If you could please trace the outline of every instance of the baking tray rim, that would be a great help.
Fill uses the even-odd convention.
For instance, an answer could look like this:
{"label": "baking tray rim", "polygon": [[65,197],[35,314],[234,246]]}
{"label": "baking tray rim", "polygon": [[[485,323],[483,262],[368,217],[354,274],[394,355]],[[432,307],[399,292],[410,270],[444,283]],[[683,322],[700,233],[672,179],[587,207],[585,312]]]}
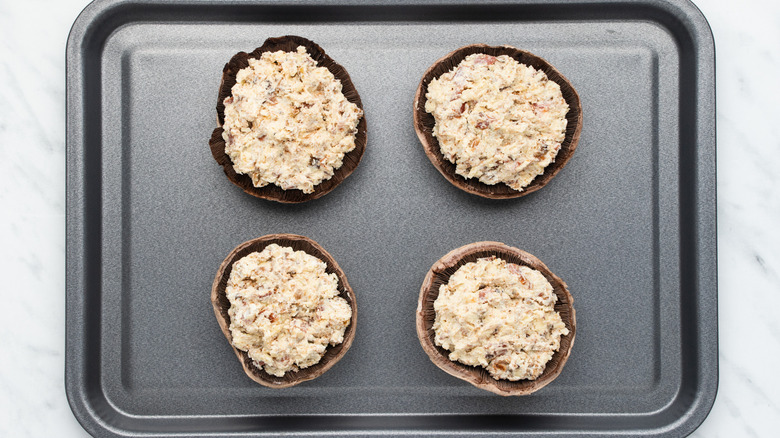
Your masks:
{"label": "baking tray rim", "polygon": [[[693,373],[687,368],[682,369],[683,379],[693,379],[697,391],[692,394],[681,391],[663,408],[655,412],[636,415],[597,414],[586,416],[603,420],[619,418],[624,428],[606,429],[611,433],[637,434],[636,423],[651,418],[673,419],[650,428],[656,435],[671,436],[691,433],[705,420],[714,403],[718,386],[716,193],[715,132],[715,45],[710,27],[700,10],[687,0],[579,0],[574,2],[521,0],[512,3],[523,5],[579,5],[630,4],[673,17],[676,28],[670,29],[680,44],[692,44],[696,59],[681,59],[681,75],[686,72],[682,64],[694,71],[697,87],[694,101],[687,104],[681,99],[680,105],[694,113],[695,127],[680,126],[695,140],[695,147],[681,148],[681,155],[696,163],[694,175],[680,175],[680,202],[693,202],[697,218],[681,225],[681,233],[689,245],[681,245],[681,265],[692,265],[695,275],[681,280],[682,284],[695,290],[695,296],[683,304],[696,318],[692,327],[683,326],[683,338],[690,338],[698,347],[691,359],[698,367]],[[89,263],[87,254],[100,253],[86,240],[87,228],[92,233],[100,229],[100,223],[87,223],[85,212],[90,205],[86,181],[97,186],[83,161],[83,147],[88,138],[94,141],[96,134],[83,129],[87,111],[83,75],[86,49],[95,49],[89,38],[98,38],[98,49],[107,41],[113,31],[133,20],[129,17],[118,18],[127,7],[151,7],[194,8],[214,3],[208,0],[165,1],[97,0],[86,7],[73,23],[66,45],[66,333],[65,385],[68,402],[75,417],[86,430],[95,435],[129,436],[166,434],[145,426],[144,421],[174,419],[189,423],[207,420],[210,416],[147,417],[128,414],[112,404],[101,390],[98,370],[88,369],[89,365],[81,353],[85,345],[97,343],[87,333],[94,328],[83,325],[86,308],[85,291],[95,286],[94,273],[100,271]],[[364,421],[337,432],[358,435],[380,432],[403,435],[437,432],[429,429],[399,427],[397,417],[406,419],[405,424],[413,425],[433,418],[444,421],[483,416],[461,415],[450,418],[446,415],[395,415],[341,414],[325,416],[313,415],[306,418],[339,419],[338,425],[346,419],[384,419],[387,427],[383,429],[361,427]],[[394,3],[374,0],[314,0],[266,1],[232,0],[220,4],[224,6],[250,6],[291,5],[298,7],[317,6],[418,6],[463,5],[471,2],[439,1]],[[522,419],[538,421],[541,429],[524,432],[566,435],[582,432],[598,433],[598,430],[545,429],[549,418],[570,416],[523,414]],[[196,434],[220,435],[235,434],[205,428]],[[292,434],[323,434],[324,430],[288,430]],[[246,421],[246,416],[235,416],[238,421]],[[440,433],[452,433],[456,431],[444,429]]]}

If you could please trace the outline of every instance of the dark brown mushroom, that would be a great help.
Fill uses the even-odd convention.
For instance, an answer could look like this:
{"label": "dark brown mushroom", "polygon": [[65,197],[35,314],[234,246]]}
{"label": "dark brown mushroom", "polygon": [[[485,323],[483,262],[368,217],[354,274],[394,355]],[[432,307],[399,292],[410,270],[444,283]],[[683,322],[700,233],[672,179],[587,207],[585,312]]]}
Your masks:
{"label": "dark brown mushroom", "polygon": [[[333,257],[316,242],[306,237],[292,234],[273,234],[257,238],[241,244],[230,253],[221,264],[214,280],[211,293],[211,302],[219,325],[242,365],[245,372],[252,380],[264,386],[276,388],[285,388],[316,378],[329,369],[345,355],[354,340],[357,317],[356,297],[347,280],[346,276]],[[303,251],[325,262],[327,266],[326,270],[328,274],[334,273],[338,278],[340,296],[348,302],[352,310],[351,320],[345,331],[343,343],[328,347],[320,362],[309,367],[286,373],[281,377],[271,375],[255,365],[246,352],[233,346],[232,336],[229,328],[230,320],[228,312],[230,305],[225,292],[232,268],[234,262],[253,252],[259,252],[272,243]]]}
{"label": "dark brown mushroom", "polygon": [[[419,340],[424,350],[434,364],[449,374],[466,381],[478,387],[503,396],[516,395],[526,395],[536,391],[548,384],[560,374],[570,354],[576,332],[576,323],[573,299],[564,281],[550,271],[546,265],[533,255],[519,249],[497,242],[484,241],[463,246],[448,253],[434,264],[425,277],[420,293],[416,317],[416,327]],[[436,315],[434,303],[439,294],[440,286],[447,283],[451,275],[466,263],[490,256],[501,258],[507,262],[530,267],[542,273],[552,286],[557,298],[556,309],[570,333],[561,337],[560,347],[547,364],[542,374],[534,380],[496,380],[484,368],[466,365],[448,359],[448,351],[435,345],[433,325]]]}
{"label": "dark brown mushroom", "polygon": [[336,170],[331,178],[316,185],[313,192],[308,194],[298,189],[284,190],[273,184],[258,188],[253,185],[251,178],[247,175],[236,173],[230,158],[225,152],[225,142],[222,136],[225,110],[224,99],[231,95],[231,91],[236,82],[236,75],[242,69],[248,67],[250,58],[259,59],[264,52],[284,51],[295,52],[298,46],[303,46],[319,67],[326,67],[342,83],[342,92],[348,101],[363,109],[360,97],[346,69],[328,56],[320,46],[308,39],[297,36],[284,36],[275,38],[268,38],[263,45],[250,53],[240,52],[233,56],[224,68],[216,106],[218,127],[214,130],[209,141],[212,156],[223,169],[229,180],[251,196],[286,203],[299,203],[318,198],[330,192],[353,172],[359,164],[365,150],[367,138],[367,126],[365,114],[359,120],[355,142],[355,148],[344,156],[342,166]]}
{"label": "dark brown mushroom", "polygon": [[[582,110],[579,96],[570,82],[554,67],[544,59],[533,54],[510,46],[488,46],[481,43],[460,48],[448,54],[434,63],[425,73],[419,85],[415,96],[413,113],[415,129],[427,156],[440,173],[451,183],[464,191],[487,198],[498,199],[517,198],[535,192],[544,186],[565,166],[577,147],[582,127]],[[554,161],[526,187],[521,191],[517,191],[502,183],[491,185],[486,184],[475,178],[467,179],[455,173],[456,165],[444,158],[437,139],[432,135],[435,122],[433,115],[425,111],[427,86],[432,80],[453,69],[468,56],[477,53],[481,53],[493,56],[508,55],[523,64],[532,66],[536,69],[544,71],[548,78],[559,85],[564,99],[569,106],[565,138]]]}

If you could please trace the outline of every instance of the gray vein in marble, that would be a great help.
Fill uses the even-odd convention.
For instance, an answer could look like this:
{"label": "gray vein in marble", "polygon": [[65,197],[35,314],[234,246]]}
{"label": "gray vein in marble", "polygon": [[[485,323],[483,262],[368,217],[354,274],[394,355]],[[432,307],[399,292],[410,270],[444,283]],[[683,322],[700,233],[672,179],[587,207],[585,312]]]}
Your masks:
{"label": "gray vein in marble", "polygon": [[[741,425],[746,436],[755,437],[759,437],[759,434],[748,424],[743,422],[743,416],[738,405],[737,405],[730,399],[726,399],[722,401],[727,410],[733,421],[741,423]],[[724,436],[730,436],[728,433]]]}
{"label": "gray vein in marble", "polygon": [[755,383],[752,378],[743,371],[740,366],[734,363],[727,357],[721,355],[720,360],[722,367],[728,369],[733,375],[739,379],[738,383],[746,386],[755,395],[780,414],[780,410],[778,410],[778,406],[764,390],[761,386]]}

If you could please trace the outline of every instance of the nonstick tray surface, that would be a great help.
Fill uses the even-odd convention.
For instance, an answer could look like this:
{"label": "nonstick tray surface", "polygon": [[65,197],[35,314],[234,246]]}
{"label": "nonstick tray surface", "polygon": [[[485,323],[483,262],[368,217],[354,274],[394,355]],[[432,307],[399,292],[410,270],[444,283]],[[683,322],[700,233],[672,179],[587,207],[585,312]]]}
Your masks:
{"label": "nonstick tray surface", "polygon": [[[87,430],[97,436],[423,435],[685,435],[695,429],[708,414],[717,389],[717,326],[714,42],[704,16],[688,1],[461,2],[207,1],[99,1],[87,7],[74,24],[67,46],[67,226],[66,389],[74,413]],[[545,188],[519,199],[495,201],[466,194],[448,183],[428,161],[412,125],[413,97],[421,75],[437,58],[471,43],[508,44],[545,57],[571,81],[581,97],[584,121],[579,147],[565,168]],[[293,34],[312,39],[348,70],[362,98],[368,123],[368,143],[361,165],[337,189],[319,199],[295,206],[251,198],[229,182],[209,152],[208,139],[216,124],[216,98],[223,65],[238,51],[251,51],[269,37]],[[523,397],[499,397],[443,373],[424,354],[415,334],[415,312],[421,282],[432,264],[451,249],[480,240],[500,241],[533,253],[569,285],[577,315],[577,339],[561,376],[539,392]],[[211,283],[223,258],[239,243],[270,233],[298,233],[318,241],[340,263],[357,295],[359,313],[354,344],[345,357],[323,376],[292,388],[276,390],[259,386],[246,377],[218,326],[209,301]]]}

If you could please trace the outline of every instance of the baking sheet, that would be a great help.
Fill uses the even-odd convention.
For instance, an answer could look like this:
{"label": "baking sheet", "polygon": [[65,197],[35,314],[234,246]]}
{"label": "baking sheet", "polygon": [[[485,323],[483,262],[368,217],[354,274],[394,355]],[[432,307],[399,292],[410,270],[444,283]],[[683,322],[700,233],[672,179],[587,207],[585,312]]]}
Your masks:
{"label": "baking sheet", "polygon": [[[75,22],[68,43],[66,390],[75,415],[88,431],[99,436],[332,434],[555,434],[685,435],[703,421],[713,402],[717,384],[714,71],[714,44],[704,17],[687,1],[665,1],[468,3],[220,2],[98,2],[89,6]],[[427,160],[412,128],[412,99],[420,77],[431,63],[455,48],[473,43],[511,44],[546,58],[572,82],[582,99],[584,122],[579,148],[562,172],[540,191],[516,200],[487,200],[462,192],[448,183]],[[369,140],[363,160],[353,175],[326,197],[299,205],[283,205],[249,197],[227,180],[207,149],[222,66],[237,51],[251,51],[268,37],[289,34],[309,37],[349,71],[365,105]],[[451,249],[478,240],[497,240],[533,253],[569,284],[578,318],[578,337],[564,371],[552,384],[529,397],[501,398],[446,375],[429,361],[416,339],[414,321],[419,288],[430,265]],[[209,304],[210,283],[223,257],[239,243],[268,233],[297,233],[315,239],[339,261],[358,297],[357,338],[347,355],[321,378],[283,391],[260,387],[246,377],[218,328]]]}

